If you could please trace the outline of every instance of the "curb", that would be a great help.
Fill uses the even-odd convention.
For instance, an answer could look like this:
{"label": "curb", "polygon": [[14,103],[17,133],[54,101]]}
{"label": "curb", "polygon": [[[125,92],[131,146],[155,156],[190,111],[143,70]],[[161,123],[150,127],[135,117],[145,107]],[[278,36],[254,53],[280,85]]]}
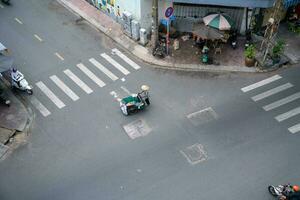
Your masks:
{"label": "curb", "polygon": [[137,44],[124,34],[121,37],[125,37],[128,43],[121,39],[110,34],[111,31],[107,28],[102,26],[101,24],[91,17],[89,17],[86,13],[82,11],[76,6],[66,0],[57,0],[60,4],[73,13],[78,16],[78,15],[105,34],[107,36],[113,40],[124,48],[133,55],[139,59],[151,65],[154,65],[153,68],[172,70],[188,71],[201,72],[213,72],[217,73],[224,72],[229,72],[252,73],[264,73],[269,72],[275,70],[264,70],[257,68],[253,67],[249,68],[244,66],[232,66],[212,65],[190,64],[182,64],[172,63],[161,60],[155,58],[149,53],[148,49],[142,46]]}
{"label": "curb", "polygon": [[[8,129],[14,131],[14,133],[9,139],[6,144],[4,144],[0,143],[1,148],[3,149],[5,148],[6,150],[0,154],[0,162],[4,160],[10,155],[12,154],[14,150],[18,148],[20,145],[25,144],[26,144],[27,138],[29,137],[29,133],[32,126],[33,122],[35,118],[35,114],[31,108],[26,104],[20,96],[13,94],[19,101],[20,101],[21,105],[22,103],[28,114],[28,118],[25,126],[23,130]],[[10,83],[4,77],[0,77],[0,78],[4,83],[5,89],[9,89],[10,87]],[[22,140],[20,139],[21,137],[22,139]]]}
{"label": "curb", "polygon": [[[28,134],[29,130],[30,130],[31,126],[33,123],[35,117],[35,113],[33,111],[30,106],[27,105],[19,95],[15,95],[14,93],[12,94],[21,102],[28,113],[28,118],[25,126],[23,130],[14,130],[18,133],[22,132]],[[8,80],[7,81],[4,77],[0,77],[1,80],[3,81],[6,88],[4,89],[8,89],[10,88],[10,84]]]}

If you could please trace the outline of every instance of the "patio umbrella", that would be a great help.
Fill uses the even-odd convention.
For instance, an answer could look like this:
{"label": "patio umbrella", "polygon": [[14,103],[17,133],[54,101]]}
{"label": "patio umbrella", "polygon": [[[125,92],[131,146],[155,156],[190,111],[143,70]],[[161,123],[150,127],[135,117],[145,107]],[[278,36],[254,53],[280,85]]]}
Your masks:
{"label": "patio umbrella", "polygon": [[193,29],[192,33],[203,39],[214,40],[219,40],[219,39],[223,40],[224,38],[224,36],[221,31],[217,30],[218,29],[211,28],[202,23],[197,23],[193,25]]}
{"label": "patio umbrella", "polygon": [[205,25],[210,26],[216,28],[220,30],[230,30],[234,25],[234,21],[228,16],[224,14],[219,13],[217,14],[210,14],[204,17],[203,20],[205,24]]}

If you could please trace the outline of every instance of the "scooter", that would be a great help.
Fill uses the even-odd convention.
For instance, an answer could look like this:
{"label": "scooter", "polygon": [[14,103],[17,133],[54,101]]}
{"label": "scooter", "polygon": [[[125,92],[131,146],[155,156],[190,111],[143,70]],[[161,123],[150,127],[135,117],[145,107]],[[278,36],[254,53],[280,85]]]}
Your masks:
{"label": "scooter", "polygon": [[236,49],[237,45],[237,32],[235,31],[233,31],[231,35],[230,42],[231,40],[231,47],[234,49]]}
{"label": "scooter", "polygon": [[20,72],[18,72],[18,77],[15,79],[12,78],[12,87],[15,88],[16,88],[22,91],[26,91],[28,93],[26,94],[32,95],[33,93],[32,87],[29,84],[24,77],[24,75]]}
{"label": "scooter", "polygon": [[157,45],[156,48],[155,47],[152,53],[152,55],[157,57],[160,58],[164,58],[166,55],[166,50],[165,46],[161,45]]}
{"label": "scooter", "polygon": [[246,36],[245,49],[248,47],[252,44],[252,40],[251,31],[249,30],[246,31]]}
{"label": "scooter", "polygon": [[269,191],[271,195],[276,197],[284,195],[286,196],[288,193],[293,192],[293,188],[292,185],[288,184],[284,185],[282,185],[274,186],[272,185],[268,186],[268,191]]}

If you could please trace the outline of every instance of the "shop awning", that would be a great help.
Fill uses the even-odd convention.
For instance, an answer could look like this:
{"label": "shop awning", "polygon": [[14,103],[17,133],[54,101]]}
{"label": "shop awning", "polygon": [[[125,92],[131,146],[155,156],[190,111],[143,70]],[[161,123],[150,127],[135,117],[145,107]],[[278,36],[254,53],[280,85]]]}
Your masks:
{"label": "shop awning", "polygon": [[284,3],[285,8],[287,8],[293,6],[294,6],[300,3],[300,0],[285,0]]}
{"label": "shop awning", "polygon": [[204,0],[173,0],[174,3],[180,3],[193,4],[212,5],[220,6],[235,7],[239,7],[258,8],[267,8],[272,7],[275,0],[230,0],[226,1],[222,0],[208,0],[210,1]]}

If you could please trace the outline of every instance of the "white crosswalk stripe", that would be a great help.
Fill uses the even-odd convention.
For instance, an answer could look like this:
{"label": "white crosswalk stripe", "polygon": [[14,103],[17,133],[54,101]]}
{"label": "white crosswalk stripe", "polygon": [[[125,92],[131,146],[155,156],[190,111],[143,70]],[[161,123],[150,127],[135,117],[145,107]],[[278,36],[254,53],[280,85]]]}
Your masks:
{"label": "white crosswalk stripe", "polygon": [[39,110],[40,113],[45,117],[46,117],[51,114],[51,112],[35,97],[33,95],[30,99],[30,102],[34,105],[37,110]]}
{"label": "white crosswalk stripe", "polygon": [[36,83],[37,87],[40,88],[40,89],[54,104],[60,109],[66,106],[65,105],[50,89],[42,82],[40,81]]}
{"label": "white crosswalk stripe", "polygon": [[137,70],[140,69],[140,66],[138,65],[130,59],[117,49],[115,48],[111,50],[113,51],[112,52],[119,56],[121,58],[127,63],[135,69]]}
{"label": "white crosswalk stripe", "polygon": [[275,119],[279,122],[283,121],[299,114],[300,114],[300,107],[298,107],[296,108],[291,110],[287,112],[282,114],[275,117]]}
{"label": "white crosswalk stripe", "polygon": [[292,133],[296,133],[300,131],[300,124],[297,124],[293,126],[287,129]]}
{"label": "white crosswalk stripe", "polygon": [[258,82],[242,88],[240,89],[244,92],[247,92],[257,88],[265,85],[275,81],[281,78],[282,78],[282,77],[278,75],[275,75],[271,77]]}
{"label": "white crosswalk stripe", "polygon": [[269,111],[273,109],[277,108],[281,106],[291,102],[300,98],[300,92],[298,92],[294,94],[280,100],[274,102],[263,107],[263,108],[265,111]]}
{"label": "white crosswalk stripe", "polygon": [[101,71],[105,74],[111,79],[114,81],[118,79],[119,78],[115,75],[100,63],[96,60],[93,58],[89,59],[89,61]]}
{"label": "white crosswalk stripe", "polygon": [[50,77],[50,78],[60,89],[74,101],[77,101],[79,98],[70,88],[55,75],[51,76]]}
{"label": "white crosswalk stripe", "polygon": [[253,101],[258,101],[270,96],[285,90],[289,88],[293,87],[293,85],[289,83],[285,83],[287,84],[284,84],[280,86],[276,87],[272,89],[257,95],[253,97],[252,96]]}
{"label": "white crosswalk stripe", "polygon": [[125,75],[128,75],[130,72],[125,68],[109,56],[105,53],[102,53],[101,56],[105,59],[120,71]]}
{"label": "white crosswalk stripe", "polygon": [[[273,87],[273,88],[251,97],[252,100],[256,102],[271,96],[274,95],[273,98],[276,98],[275,94],[277,94],[286,90],[293,87],[294,86],[290,83],[286,83],[279,86]],[[272,102],[262,107],[265,111],[270,111],[279,107],[300,99],[300,92],[295,92],[297,93],[291,94],[288,96]],[[278,75],[274,75],[274,76],[268,78],[248,86],[241,88],[241,90],[245,93],[263,86],[273,82],[282,78],[282,77]],[[286,111],[274,117],[278,122],[282,122],[289,119],[293,117],[299,116],[300,112],[300,107],[296,107],[286,112]],[[300,123],[287,128],[290,133],[295,133],[300,132]],[[272,98],[268,98],[269,101]]]}
{"label": "white crosswalk stripe", "polygon": [[67,69],[63,71],[65,72],[64,73],[75,83],[83,90],[88,94],[92,93],[93,91],[90,87],[86,85],[83,81],[76,76],[71,70]]}
{"label": "white crosswalk stripe", "polygon": [[92,72],[85,66],[81,63],[80,63],[76,65],[78,66],[77,67],[84,73],[92,80],[100,87],[104,87],[106,84]]}

